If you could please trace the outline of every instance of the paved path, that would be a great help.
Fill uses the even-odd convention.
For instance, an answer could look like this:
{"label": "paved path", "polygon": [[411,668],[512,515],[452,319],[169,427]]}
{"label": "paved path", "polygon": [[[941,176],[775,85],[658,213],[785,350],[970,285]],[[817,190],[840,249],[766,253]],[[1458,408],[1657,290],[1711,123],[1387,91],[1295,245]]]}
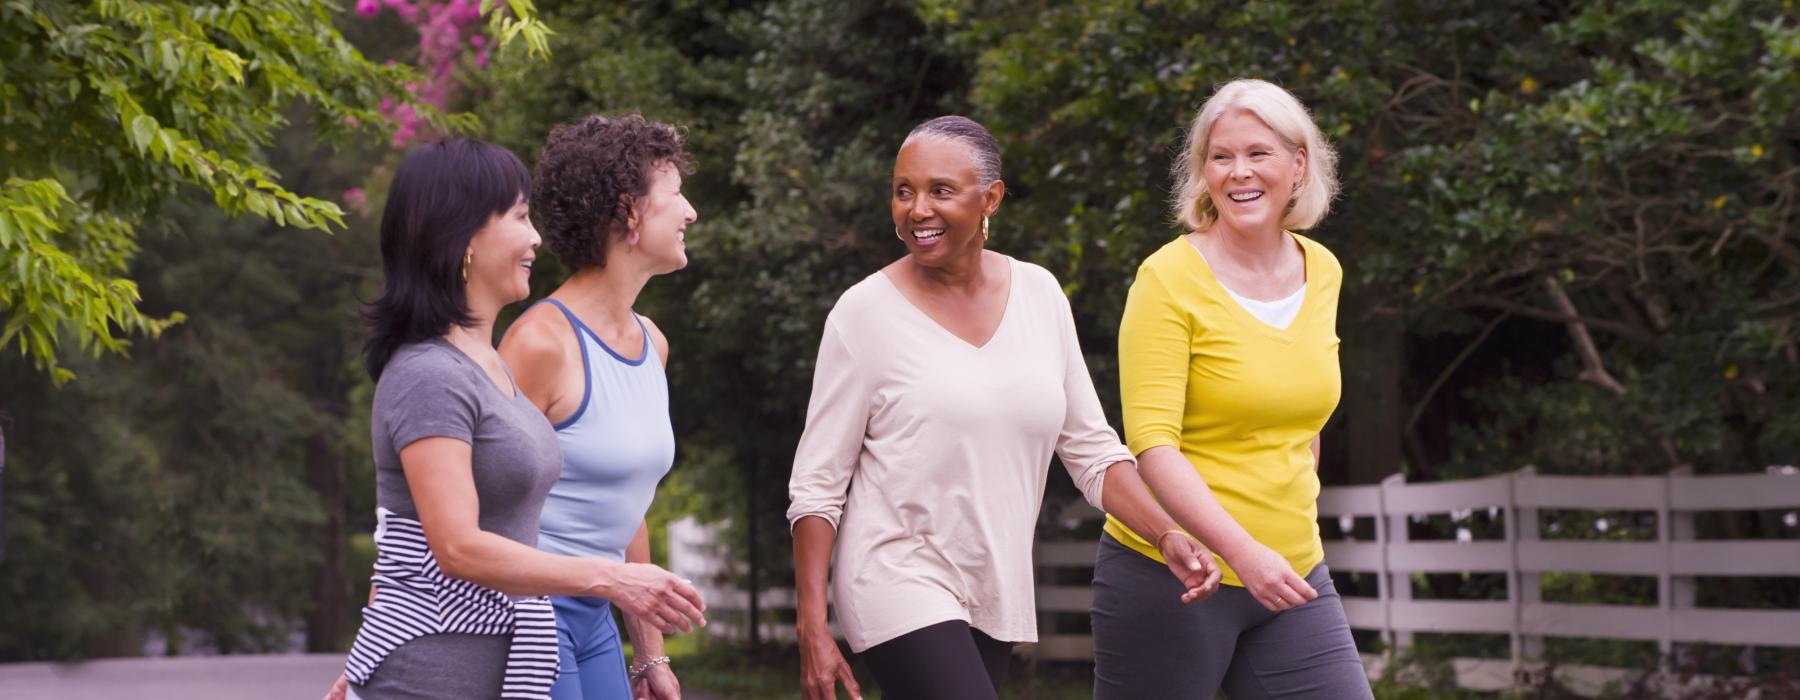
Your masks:
{"label": "paved path", "polygon": [[[9,700],[112,700],[119,697],[131,700],[238,700],[251,697],[263,700],[318,700],[342,669],[343,654],[297,654],[293,655],[256,655],[106,659],[75,663],[40,663],[0,664],[0,697]],[[686,700],[722,700],[721,696],[701,691],[685,692]]]}

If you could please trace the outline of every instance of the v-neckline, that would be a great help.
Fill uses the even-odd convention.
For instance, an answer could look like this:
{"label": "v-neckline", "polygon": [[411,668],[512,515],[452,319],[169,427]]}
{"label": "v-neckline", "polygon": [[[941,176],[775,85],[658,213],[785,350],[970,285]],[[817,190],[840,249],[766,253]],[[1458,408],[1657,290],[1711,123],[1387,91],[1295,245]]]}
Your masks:
{"label": "v-neckline", "polygon": [[904,302],[904,304],[928,324],[943,334],[974,351],[980,351],[993,345],[1005,328],[1012,313],[1018,285],[1017,272],[1014,259],[1004,254],[1000,254],[1007,264],[1007,285],[1006,298],[1000,319],[995,325],[985,341],[979,345],[952,331],[914,302],[884,270],[876,273],[885,282],[887,287]]}
{"label": "v-neckline", "polygon": [[474,367],[484,379],[486,384],[509,401],[516,401],[522,395],[510,370],[503,358],[497,358],[512,390],[510,394],[495,381],[478,360],[469,355],[453,342],[442,336],[435,338],[440,341],[459,357]]}
{"label": "v-neckline", "polygon": [[1304,241],[1291,232],[1283,231],[1283,235],[1299,247],[1303,257],[1303,273],[1305,277],[1301,289],[1307,292],[1293,318],[1285,328],[1279,328],[1261,320],[1231,296],[1231,292],[1216,275],[1209,261],[1186,233],[1181,236],[1182,245],[1192,253],[1200,268],[1203,280],[1212,286],[1215,294],[1225,300],[1238,320],[1261,334],[1290,343],[1295,336],[1294,332],[1318,296],[1312,289],[1319,272],[1314,265],[1315,255],[1308,251]]}

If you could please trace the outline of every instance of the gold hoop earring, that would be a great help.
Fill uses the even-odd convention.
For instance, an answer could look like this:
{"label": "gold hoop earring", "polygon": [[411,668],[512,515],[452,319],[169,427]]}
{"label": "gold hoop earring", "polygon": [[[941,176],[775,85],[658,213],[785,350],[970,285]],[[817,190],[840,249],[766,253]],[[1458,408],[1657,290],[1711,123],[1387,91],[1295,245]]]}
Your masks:
{"label": "gold hoop earring", "polygon": [[897,225],[894,230],[896,238],[905,244],[905,237],[900,233],[900,229]]}
{"label": "gold hoop earring", "polygon": [[465,285],[468,283],[470,266],[472,265],[472,251],[470,251],[465,253],[461,269],[461,276],[462,280]]}
{"label": "gold hoop earring", "polygon": [[982,222],[981,231],[982,239],[984,242],[988,240],[989,224],[989,217],[984,216]]}

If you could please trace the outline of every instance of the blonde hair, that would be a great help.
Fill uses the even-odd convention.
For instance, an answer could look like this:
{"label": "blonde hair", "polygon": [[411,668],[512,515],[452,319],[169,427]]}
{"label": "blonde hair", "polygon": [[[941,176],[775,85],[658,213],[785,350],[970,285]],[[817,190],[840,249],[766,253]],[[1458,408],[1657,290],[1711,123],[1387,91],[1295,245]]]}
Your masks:
{"label": "blonde hair", "polygon": [[1174,163],[1172,169],[1175,180],[1172,203],[1174,219],[1189,230],[1202,230],[1212,226],[1218,215],[1207,188],[1204,171],[1212,126],[1224,115],[1233,110],[1242,110],[1258,118],[1281,138],[1290,151],[1306,150],[1305,174],[1289,202],[1281,224],[1284,229],[1300,230],[1311,229],[1325,216],[1338,189],[1336,174],[1336,154],[1302,104],[1288,91],[1267,81],[1252,79],[1238,79],[1223,85],[1203,105],[1194,119],[1184,144],[1184,156]]}

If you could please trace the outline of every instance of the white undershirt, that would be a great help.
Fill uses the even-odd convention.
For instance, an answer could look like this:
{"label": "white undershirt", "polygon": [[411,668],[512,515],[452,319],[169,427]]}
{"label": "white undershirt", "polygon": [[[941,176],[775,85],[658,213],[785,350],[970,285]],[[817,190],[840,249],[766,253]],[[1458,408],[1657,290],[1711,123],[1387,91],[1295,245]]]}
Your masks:
{"label": "white undershirt", "polygon": [[[1306,288],[1305,284],[1285,298],[1272,301],[1264,301],[1248,298],[1225,286],[1221,280],[1220,285],[1230,296],[1255,317],[1264,323],[1280,330],[1285,330],[1295,319],[1304,302]],[[1206,256],[1202,251],[1201,256],[1204,261]],[[1206,261],[1210,269],[1210,261]]]}
{"label": "white undershirt", "polygon": [[1302,306],[1305,295],[1305,284],[1286,298],[1273,301],[1261,301],[1248,298],[1228,288],[1224,288],[1230,296],[1260,321],[1278,329],[1285,330],[1296,317]]}

